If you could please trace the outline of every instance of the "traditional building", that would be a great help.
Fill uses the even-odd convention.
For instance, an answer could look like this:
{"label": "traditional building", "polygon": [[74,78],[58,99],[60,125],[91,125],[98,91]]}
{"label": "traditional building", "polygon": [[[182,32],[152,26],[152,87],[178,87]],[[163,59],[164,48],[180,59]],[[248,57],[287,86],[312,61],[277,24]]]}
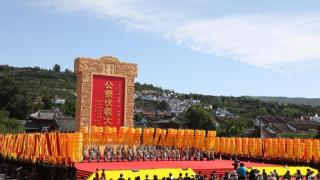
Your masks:
{"label": "traditional building", "polygon": [[31,114],[26,122],[25,127],[26,132],[47,132],[54,131],[71,132],[75,130],[75,126],[74,119],[73,117],[62,113],[58,110],[41,110],[37,112],[32,114]]}
{"label": "traditional building", "polygon": [[278,137],[282,135],[282,134],[295,133],[312,133],[310,132],[316,133],[320,127],[320,123],[318,122],[311,121],[300,119],[293,119],[282,117],[272,117],[258,116],[254,121],[255,130],[248,134],[247,136],[252,137],[259,137],[263,138],[274,137]]}
{"label": "traditional building", "polygon": [[311,121],[318,122],[320,123],[320,118],[317,113],[316,115],[315,113],[315,116],[311,117],[310,118]]}

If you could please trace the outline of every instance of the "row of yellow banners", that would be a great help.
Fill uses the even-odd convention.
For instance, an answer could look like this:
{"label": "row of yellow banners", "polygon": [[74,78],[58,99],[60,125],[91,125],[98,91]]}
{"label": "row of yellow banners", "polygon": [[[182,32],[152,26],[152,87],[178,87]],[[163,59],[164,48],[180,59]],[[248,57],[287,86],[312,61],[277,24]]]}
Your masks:
{"label": "row of yellow banners", "polygon": [[89,134],[89,128],[82,128],[79,133],[61,133],[57,132],[40,134],[41,133],[25,134],[0,134],[0,153],[6,156],[17,158],[22,158],[34,161],[38,159],[55,163],[64,161],[75,162],[80,162],[82,159],[83,146],[92,145],[124,145],[128,146],[143,145],[147,145],[174,146],[178,148],[188,148],[192,147],[207,151],[212,150],[217,153],[262,157],[293,159],[297,159],[305,161],[314,160],[320,162],[320,139],[287,139],[277,138],[269,139],[232,137],[228,138],[224,137],[216,137],[216,132],[212,131],[181,129],[173,129],[145,128],[147,129],[123,127],[118,129],[111,127],[92,127]]}
{"label": "row of yellow banners", "polygon": [[141,128],[122,127],[118,130],[117,128],[109,127],[97,127],[93,126],[91,130],[90,136],[88,128],[83,128],[79,131],[83,134],[84,140],[84,144],[98,144],[103,145],[107,144],[130,145],[128,146],[139,145],[151,145],[170,146],[174,146],[178,148],[189,147],[199,147],[207,149],[211,149],[213,146],[214,138],[216,135],[216,131],[193,130],[185,129],[168,129],[168,130],[157,128],[146,128],[142,130]]}
{"label": "row of yellow banners", "polygon": [[53,133],[45,133],[43,134],[37,133],[7,134],[0,134],[0,153],[5,156],[16,159],[20,158],[33,161],[34,163],[38,159],[42,161],[50,162],[54,163],[71,162],[80,162],[82,159],[82,144],[83,140],[82,133],[63,133],[55,132]]}
{"label": "row of yellow banners", "polygon": [[203,150],[213,150],[214,152],[241,155],[247,155],[268,158],[277,158],[294,159],[308,161],[314,160],[316,161],[320,161],[320,139],[298,139],[276,138],[268,138],[264,139],[258,138],[248,138],[232,137],[228,138],[224,137],[216,137],[216,131],[193,130],[187,129],[168,129],[168,130],[157,128],[149,128],[143,129],[139,128],[121,127],[118,131],[116,128],[108,127],[92,127],[90,136],[88,128],[82,128],[81,131],[84,136],[84,144],[106,144],[135,145],[149,145],[172,146],[179,148],[187,148],[194,147]]}

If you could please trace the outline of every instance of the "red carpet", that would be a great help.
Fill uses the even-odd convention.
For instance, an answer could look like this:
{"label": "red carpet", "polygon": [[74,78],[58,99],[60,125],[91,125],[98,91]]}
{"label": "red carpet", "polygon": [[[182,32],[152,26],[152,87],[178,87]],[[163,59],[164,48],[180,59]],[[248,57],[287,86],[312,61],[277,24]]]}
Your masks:
{"label": "red carpet", "polygon": [[[93,172],[97,169],[114,170],[143,169],[166,168],[190,168],[199,170],[204,169],[232,169],[233,167],[232,165],[233,161],[229,160],[216,160],[214,161],[143,161],[137,162],[139,161],[131,162],[102,162],[96,163],[98,162],[88,163],[76,163],[76,168],[79,170]],[[258,163],[244,162],[245,166],[248,167],[257,166],[255,167],[268,166],[276,166],[274,165]]]}

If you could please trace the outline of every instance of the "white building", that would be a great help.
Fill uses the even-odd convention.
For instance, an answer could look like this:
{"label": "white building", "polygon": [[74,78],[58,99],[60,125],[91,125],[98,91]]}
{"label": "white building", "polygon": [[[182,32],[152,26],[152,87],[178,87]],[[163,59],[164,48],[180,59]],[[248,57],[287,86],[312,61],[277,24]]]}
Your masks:
{"label": "white building", "polygon": [[54,101],[55,104],[65,104],[66,100],[61,98],[55,98]]}
{"label": "white building", "polygon": [[316,122],[320,122],[320,118],[319,118],[318,114],[314,114],[316,115],[312,117],[310,117],[310,120]]}

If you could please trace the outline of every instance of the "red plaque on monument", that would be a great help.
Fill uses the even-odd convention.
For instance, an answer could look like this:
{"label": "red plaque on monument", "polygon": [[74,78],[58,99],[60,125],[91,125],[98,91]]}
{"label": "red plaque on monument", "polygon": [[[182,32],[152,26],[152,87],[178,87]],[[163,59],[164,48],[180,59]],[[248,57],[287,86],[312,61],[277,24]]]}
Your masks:
{"label": "red plaque on monument", "polygon": [[125,78],[121,77],[108,76],[102,75],[93,75],[92,94],[91,118],[91,126],[110,126],[119,128],[119,127],[124,125],[124,121],[125,93]]}

